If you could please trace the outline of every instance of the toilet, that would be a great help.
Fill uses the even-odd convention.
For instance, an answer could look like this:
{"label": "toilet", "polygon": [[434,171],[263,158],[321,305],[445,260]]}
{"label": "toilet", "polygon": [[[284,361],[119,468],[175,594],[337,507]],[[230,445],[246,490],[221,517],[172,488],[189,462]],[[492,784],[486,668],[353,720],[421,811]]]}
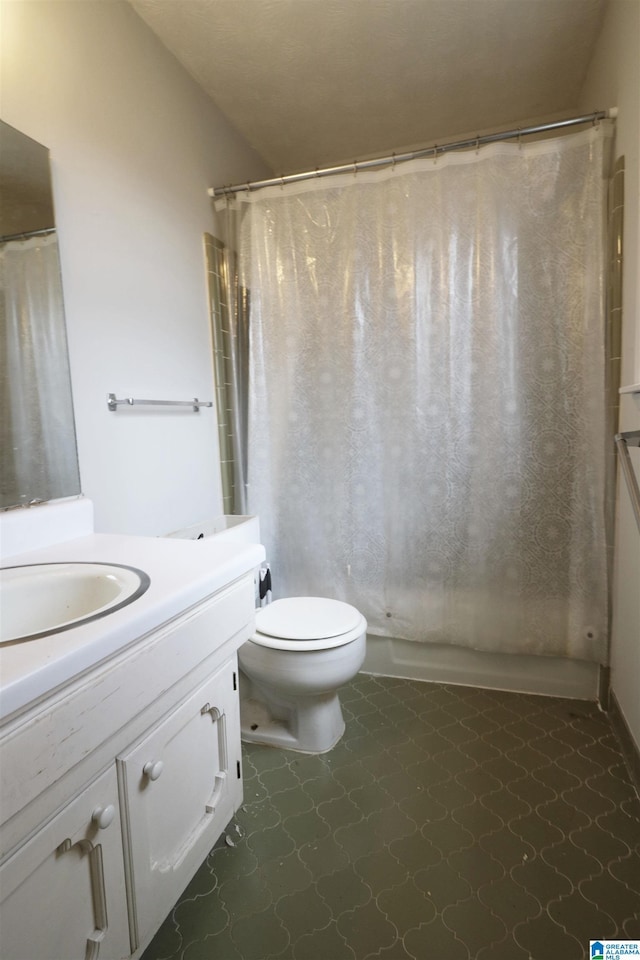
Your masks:
{"label": "toilet", "polygon": [[243,741],[270,745],[310,754],[327,752],[341,739],[345,728],[338,692],[339,687],[353,679],[364,662],[366,646],[366,620],[355,607],[341,601],[315,597],[294,597],[277,600],[256,611],[256,633],[239,648],[241,733]]}

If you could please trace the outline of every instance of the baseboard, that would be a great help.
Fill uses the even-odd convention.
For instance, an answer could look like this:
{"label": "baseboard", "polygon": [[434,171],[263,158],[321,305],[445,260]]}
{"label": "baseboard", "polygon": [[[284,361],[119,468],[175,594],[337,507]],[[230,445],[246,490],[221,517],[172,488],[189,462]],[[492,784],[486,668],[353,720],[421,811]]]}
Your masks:
{"label": "baseboard", "polygon": [[620,744],[621,750],[632,781],[640,797],[640,749],[633,736],[628,726],[614,692],[611,690],[607,714]]}
{"label": "baseboard", "polygon": [[422,643],[367,635],[367,652],[362,672],[374,675],[388,676],[535,694],[593,701],[599,699],[599,666],[595,663],[558,658],[480,652],[460,647]]}

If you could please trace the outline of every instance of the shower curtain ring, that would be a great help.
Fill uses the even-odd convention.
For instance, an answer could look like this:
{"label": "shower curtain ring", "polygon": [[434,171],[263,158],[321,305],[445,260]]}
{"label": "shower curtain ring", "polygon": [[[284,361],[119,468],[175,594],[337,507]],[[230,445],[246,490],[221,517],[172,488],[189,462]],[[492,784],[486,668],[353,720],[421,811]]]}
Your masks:
{"label": "shower curtain ring", "polygon": [[392,154],[392,172],[395,172],[396,160],[396,155],[394,151]]}
{"label": "shower curtain ring", "polygon": [[480,145],[479,141],[480,139],[478,134],[476,137],[476,149],[475,147],[476,156],[479,152]]}
{"label": "shower curtain ring", "polygon": [[353,170],[354,178],[356,177],[358,170],[358,166],[357,161],[354,161],[353,164]]}
{"label": "shower curtain ring", "polygon": [[521,149],[522,147],[522,132],[520,127],[518,127],[518,148]]}
{"label": "shower curtain ring", "polygon": [[433,149],[433,158],[434,166],[437,162],[438,145],[436,144]]}

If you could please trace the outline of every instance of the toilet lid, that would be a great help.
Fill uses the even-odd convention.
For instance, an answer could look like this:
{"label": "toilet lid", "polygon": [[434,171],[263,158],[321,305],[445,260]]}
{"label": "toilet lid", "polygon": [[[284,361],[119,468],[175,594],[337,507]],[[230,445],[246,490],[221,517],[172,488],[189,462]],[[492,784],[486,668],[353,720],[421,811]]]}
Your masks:
{"label": "toilet lid", "polygon": [[356,627],[362,619],[360,614],[356,608],[344,602],[325,598],[307,597],[296,597],[277,600],[256,612],[256,628],[259,633],[276,638],[296,640],[317,640],[339,636],[348,632]]}

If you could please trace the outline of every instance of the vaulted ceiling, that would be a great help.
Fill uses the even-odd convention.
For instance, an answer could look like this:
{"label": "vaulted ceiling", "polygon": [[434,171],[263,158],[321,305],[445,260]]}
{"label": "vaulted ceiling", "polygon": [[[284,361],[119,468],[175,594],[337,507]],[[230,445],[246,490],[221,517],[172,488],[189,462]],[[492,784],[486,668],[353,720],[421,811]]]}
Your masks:
{"label": "vaulted ceiling", "polygon": [[[574,112],[608,0],[185,0],[130,0],[135,10],[277,174],[284,174],[417,147]],[[609,105],[593,104],[590,109],[600,109]]]}

